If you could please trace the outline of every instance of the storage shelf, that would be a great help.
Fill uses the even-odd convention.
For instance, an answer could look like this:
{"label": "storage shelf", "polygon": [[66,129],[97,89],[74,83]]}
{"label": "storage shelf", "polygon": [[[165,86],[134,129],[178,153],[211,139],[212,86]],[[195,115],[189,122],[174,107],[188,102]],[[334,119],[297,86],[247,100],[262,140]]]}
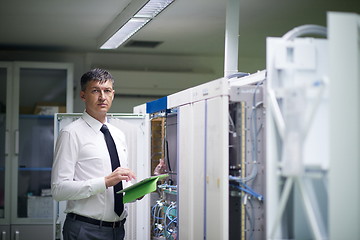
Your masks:
{"label": "storage shelf", "polygon": [[19,171],[50,171],[53,169],[51,168],[45,168],[47,167],[41,168],[39,167],[35,168],[37,167],[31,168],[32,167],[27,167],[23,168],[21,167],[20,166]]}
{"label": "storage shelf", "polygon": [[53,119],[54,117],[54,115],[44,115],[28,114],[21,114],[18,116],[22,119]]}

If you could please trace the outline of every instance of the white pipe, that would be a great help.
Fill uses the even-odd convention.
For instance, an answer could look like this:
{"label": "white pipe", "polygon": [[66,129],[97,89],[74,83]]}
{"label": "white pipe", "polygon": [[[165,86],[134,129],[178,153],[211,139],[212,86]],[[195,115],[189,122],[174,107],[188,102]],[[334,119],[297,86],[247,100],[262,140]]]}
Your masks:
{"label": "white pipe", "polygon": [[309,34],[314,34],[326,37],[327,35],[327,31],[326,27],[321,26],[317,25],[307,24],[309,25],[303,25],[295,28],[286,33],[282,38],[286,40],[292,40],[298,37]]}
{"label": "white pipe", "polygon": [[230,75],[238,72],[238,48],[239,26],[240,4],[240,0],[227,0],[226,15],[225,43],[224,69],[224,78]]}

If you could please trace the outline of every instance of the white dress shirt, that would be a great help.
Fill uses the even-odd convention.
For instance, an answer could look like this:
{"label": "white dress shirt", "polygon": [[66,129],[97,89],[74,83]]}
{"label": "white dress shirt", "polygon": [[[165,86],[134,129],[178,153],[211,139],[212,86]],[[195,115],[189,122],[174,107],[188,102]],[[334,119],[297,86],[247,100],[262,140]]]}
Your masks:
{"label": "white dress shirt", "polygon": [[[127,216],[126,205],[120,218],[114,211],[114,204],[113,187],[106,188],[105,183],[105,177],[112,172],[111,161],[103,134],[100,130],[102,123],[95,119],[84,111],[82,117],[66,126],[60,132],[56,144],[53,163],[51,185],[53,198],[58,201],[68,200],[65,212],[70,212],[100,220],[107,221],[118,221],[123,219]],[[115,142],[120,161],[121,167],[128,167],[127,158],[127,149],[125,140],[125,136],[122,131],[108,123],[106,123]],[[123,181],[124,189],[128,184]]]}

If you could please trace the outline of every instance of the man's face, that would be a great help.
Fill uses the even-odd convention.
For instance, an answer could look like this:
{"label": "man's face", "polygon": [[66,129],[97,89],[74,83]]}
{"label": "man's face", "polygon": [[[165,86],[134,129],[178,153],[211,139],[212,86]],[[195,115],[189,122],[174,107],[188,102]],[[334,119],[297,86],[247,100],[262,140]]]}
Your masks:
{"label": "man's face", "polygon": [[94,117],[101,116],[107,113],[111,107],[114,96],[114,92],[112,82],[109,80],[101,84],[99,81],[91,81],[87,83],[85,91],[80,91],[80,95],[85,104],[86,109],[87,113]]}

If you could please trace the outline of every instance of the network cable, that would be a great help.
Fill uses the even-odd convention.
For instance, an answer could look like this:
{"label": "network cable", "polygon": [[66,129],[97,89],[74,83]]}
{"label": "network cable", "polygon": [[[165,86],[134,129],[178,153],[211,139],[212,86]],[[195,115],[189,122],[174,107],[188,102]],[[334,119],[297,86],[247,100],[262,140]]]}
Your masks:
{"label": "network cable", "polygon": [[249,205],[250,203],[251,214],[249,213],[249,209],[247,208],[245,208],[246,214],[248,216],[250,224],[250,228],[249,229],[250,233],[249,240],[253,240],[254,239],[254,235],[255,219],[255,213],[254,208],[252,202],[252,201],[250,198],[248,201]]}
{"label": "network cable", "polygon": [[251,132],[252,152],[252,170],[249,176],[242,178],[242,182],[247,182],[252,180],[256,177],[258,172],[257,159],[257,153],[258,149],[257,144],[257,138],[259,133],[262,128],[262,124],[258,130],[257,125],[257,111],[258,107],[262,105],[263,103],[262,101],[258,102],[256,102],[256,93],[258,89],[263,83],[263,81],[261,81],[257,83],[257,84],[253,94],[253,98],[251,116],[250,126]]}
{"label": "network cable", "polygon": [[[165,238],[171,240],[176,239],[177,229],[177,219],[176,208],[176,204],[177,203],[173,202],[167,207],[165,214],[165,222],[164,220],[165,229],[164,234],[165,232]],[[171,221],[167,222],[168,218]],[[175,215],[174,213],[175,211]]]}
{"label": "network cable", "polygon": [[238,189],[239,190],[244,192],[254,197],[260,201],[263,201],[264,199],[263,195],[260,194],[255,191],[247,185],[244,183],[239,182],[240,185],[243,185],[241,186],[233,184],[230,184],[230,186],[231,186]]}

